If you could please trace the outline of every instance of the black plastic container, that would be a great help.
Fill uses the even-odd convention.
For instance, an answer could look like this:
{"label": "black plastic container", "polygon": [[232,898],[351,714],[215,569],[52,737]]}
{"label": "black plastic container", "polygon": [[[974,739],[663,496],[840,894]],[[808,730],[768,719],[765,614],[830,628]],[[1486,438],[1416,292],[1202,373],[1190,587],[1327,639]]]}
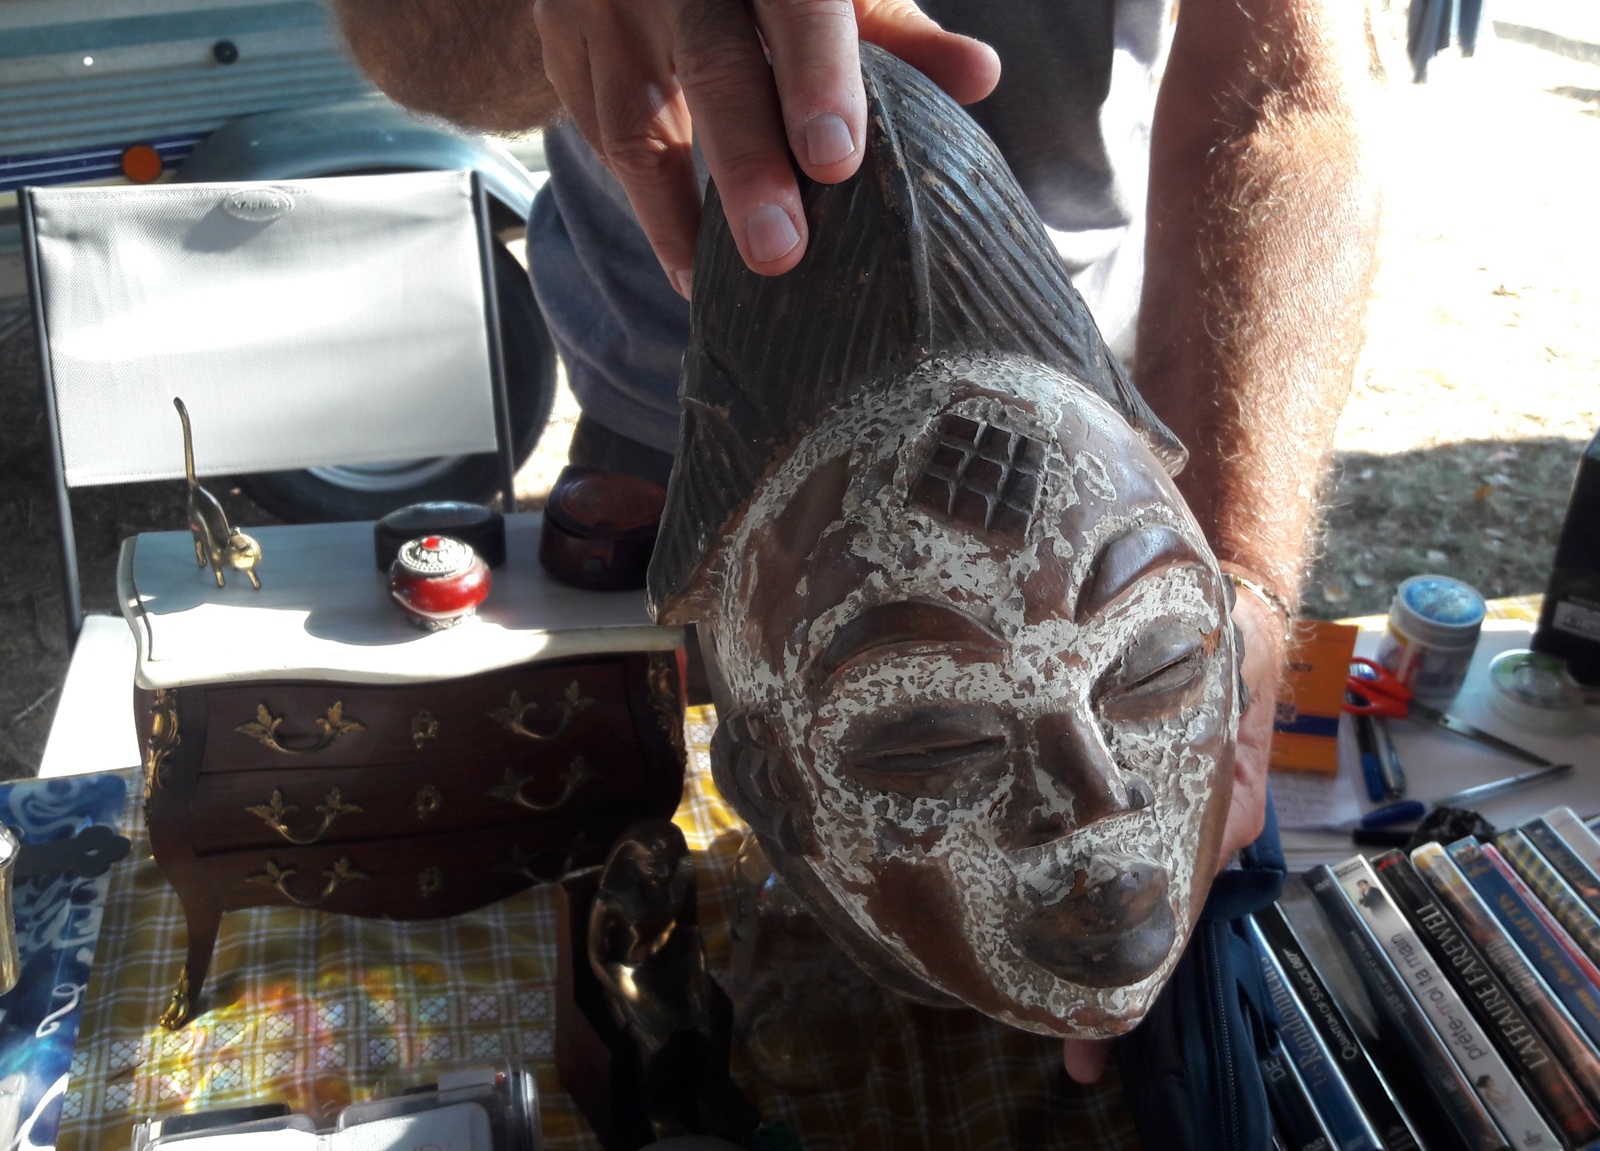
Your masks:
{"label": "black plastic container", "polygon": [[1531,642],[1532,649],[1564,659],[1573,677],[1587,686],[1600,685],[1600,431],[1581,456],[1536,631]]}

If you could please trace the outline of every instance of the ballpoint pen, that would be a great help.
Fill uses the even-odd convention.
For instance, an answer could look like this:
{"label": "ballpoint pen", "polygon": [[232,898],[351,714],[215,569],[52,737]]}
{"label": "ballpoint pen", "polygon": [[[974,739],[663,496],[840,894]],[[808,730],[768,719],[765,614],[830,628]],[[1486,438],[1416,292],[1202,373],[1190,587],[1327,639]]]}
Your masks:
{"label": "ballpoint pen", "polygon": [[[1383,717],[1412,718],[1448,731],[1537,766],[1537,770],[1468,788],[1425,804],[1414,800],[1404,800],[1374,809],[1361,818],[1361,829],[1370,830],[1421,819],[1429,807],[1462,807],[1519,786],[1568,771],[1572,765],[1556,763],[1465,722],[1458,717],[1416,701],[1411,690],[1398,683],[1390,673],[1370,660],[1359,658],[1352,661],[1352,675],[1347,681],[1345,709],[1357,719]],[[1403,789],[1403,774],[1394,781]],[[1368,790],[1371,795],[1371,781],[1368,777]],[[1398,758],[1392,762],[1398,769]]]}
{"label": "ballpoint pen", "polygon": [[1428,804],[1411,799],[1374,809],[1361,818],[1362,829],[1370,830],[1421,819],[1430,807],[1464,807],[1514,788],[1561,774],[1572,769],[1572,764],[1548,764],[1531,771],[1467,788],[1435,800]]}

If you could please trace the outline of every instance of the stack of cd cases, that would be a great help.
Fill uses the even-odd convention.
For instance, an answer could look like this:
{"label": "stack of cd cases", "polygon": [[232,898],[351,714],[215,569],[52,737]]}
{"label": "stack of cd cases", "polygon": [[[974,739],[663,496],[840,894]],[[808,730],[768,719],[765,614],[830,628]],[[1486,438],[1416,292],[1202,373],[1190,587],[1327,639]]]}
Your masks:
{"label": "stack of cd cases", "polygon": [[1489,840],[1465,839],[1312,868],[1244,929],[1245,939],[1260,966],[1268,1019],[1257,1047],[1280,1146],[1296,1151],[1434,1148],[1477,1150],[1600,1148],[1600,839],[1567,808],[1558,808]]}

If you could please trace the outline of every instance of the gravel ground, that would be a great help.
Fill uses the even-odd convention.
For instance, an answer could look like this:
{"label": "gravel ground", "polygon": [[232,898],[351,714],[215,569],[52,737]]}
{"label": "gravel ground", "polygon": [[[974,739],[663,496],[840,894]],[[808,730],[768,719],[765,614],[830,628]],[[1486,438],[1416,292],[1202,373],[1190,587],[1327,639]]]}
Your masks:
{"label": "gravel ground", "polygon": [[[1386,216],[1366,347],[1337,435],[1322,536],[1302,606],[1307,614],[1329,618],[1383,611],[1398,580],[1426,569],[1461,575],[1492,596],[1542,591],[1578,453],[1600,424],[1600,232],[1594,224],[1593,156],[1600,154],[1600,65],[1487,33],[1471,61],[1448,53],[1435,62],[1427,85],[1412,85],[1400,62],[1403,12],[1379,11],[1378,48],[1394,79],[1377,95],[1371,120],[1386,194]],[[31,330],[18,302],[0,304],[0,524],[10,557],[0,591],[0,779],[33,774],[41,755],[67,659],[55,562],[55,531]],[[179,528],[184,522],[180,484],[104,489],[74,498],[89,606],[110,611],[116,549],[121,538],[138,531]],[[519,495],[538,500],[563,458],[577,409],[564,394],[538,452],[519,477]],[[223,493],[236,522],[261,524],[260,513]]]}
{"label": "gravel ground", "polygon": [[[1457,574],[1492,596],[1543,591],[1577,458],[1600,424],[1600,233],[1595,224],[1593,159],[1600,147],[1600,66],[1486,34],[1472,60],[1449,52],[1435,59],[1428,84],[1392,83],[1380,94],[1374,119],[1385,189],[1385,224],[1365,350],[1338,430],[1322,547],[1302,604],[1307,613],[1328,617],[1384,611],[1398,580],[1427,569]],[[1391,76],[1410,77],[1394,60],[1403,36],[1403,7],[1378,31]]]}

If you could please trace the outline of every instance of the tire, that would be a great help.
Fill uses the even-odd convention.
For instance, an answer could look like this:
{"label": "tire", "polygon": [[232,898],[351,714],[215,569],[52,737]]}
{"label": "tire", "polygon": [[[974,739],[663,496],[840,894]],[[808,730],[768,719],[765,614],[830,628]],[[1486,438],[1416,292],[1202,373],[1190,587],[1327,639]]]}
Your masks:
{"label": "tire", "polygon": [[[400,506],[430,500],[460,500],[488,503],[501,486],[498,456],[491,454],[413,459],[384,464],[263,473],[237,477],[243,494],[286,522],[334,522],[377,519]],[[493,256],[514,454],[519,464],[531,455],[551,413],[557,382],[556,352],[536,303],[526,270],[499,242],[494,243]]]}

